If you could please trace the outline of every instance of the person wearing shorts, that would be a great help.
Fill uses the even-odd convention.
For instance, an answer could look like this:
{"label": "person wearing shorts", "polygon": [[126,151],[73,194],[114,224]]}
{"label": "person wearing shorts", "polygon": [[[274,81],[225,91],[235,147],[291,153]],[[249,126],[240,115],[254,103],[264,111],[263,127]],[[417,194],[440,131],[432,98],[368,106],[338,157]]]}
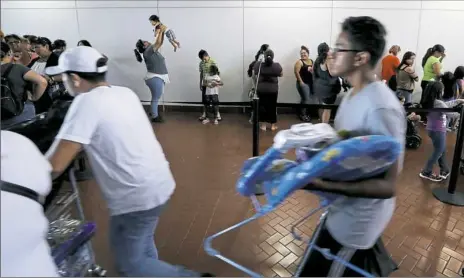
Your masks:
{"label": "person wearing shorts", "polygon": [[[320,233],[315,239],[316,245],[323,249],[375,276],[387,277],[398,267],[391,259],[382,242],[381,236],[391,219],[395,209],[395,190],[397,178],[401,171],[404,159],[404,149],[403,153],[395,164],[385,173],[369,179],[352,182],[336,182],[317,179],[307,186],[308,189],[335,193],[342,196],[328,208],[325,220],[319,225]],[[404,109],[393,92],[381,81],[377,80],[374,73],[376,65],[384,52],[386,41],[386,29],[377,19],[366,16],[346,18],[342,25],[341,32],[338,36],[335,46],[329,56],[331,74],[344,77],[352,85],[352,89],[343,99],[337,111],[334,124],[336,130],[348,130],[361,135],[380,135],[393,136],[403,147],[405,144],[406,117]],[[311,250],[303,264],[301,277],[356,277],[363,276],[335,260],[329,259],[316,250]]]}

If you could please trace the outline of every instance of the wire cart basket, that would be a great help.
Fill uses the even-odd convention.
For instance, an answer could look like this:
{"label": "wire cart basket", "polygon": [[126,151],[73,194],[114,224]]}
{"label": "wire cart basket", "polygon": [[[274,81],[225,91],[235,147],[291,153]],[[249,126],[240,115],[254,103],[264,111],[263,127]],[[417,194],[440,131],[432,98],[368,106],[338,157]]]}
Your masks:
{"label": "wire cart basket", "polygon": [[[53,258],[57,266],[59,274],[64,277],[83,277],[87,276],[100,277],[106,276],[106,271],[95,263],[95,255],[90,241],[96,230],[96,224],[92,222],[86,222],[78,190],[74,167],[69,167],[67,174],[70,184],[64,184],[52,203],[46,210],[46,215],[50,222],[49,233],[48,231],[47,239],[50,245]],[[62,179],[54,182],[63,182]]]}

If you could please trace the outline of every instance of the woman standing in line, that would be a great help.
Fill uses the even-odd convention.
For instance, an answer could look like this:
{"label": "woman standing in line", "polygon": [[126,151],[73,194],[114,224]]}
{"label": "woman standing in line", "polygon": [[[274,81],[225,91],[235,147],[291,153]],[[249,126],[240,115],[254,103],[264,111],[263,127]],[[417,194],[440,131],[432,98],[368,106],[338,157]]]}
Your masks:
{"label": "woman standing in line", "polygon": [[259,98],[259,112],[260,128],[265,131],[267,128],[267,124],[270,124],[270,129],[273,131],[277,130],[277,111],[278,87],[278,77],[282,77],[282,68],[280,64],[274,61],[274,53],[271,49],[267,49],[264,53],[264,62],[259,62],[255,63],[254,70],[255,75],[259,75],[257,86],[257,94]]}
{"label": "woman standing in line", "polygon": [[405,103],[412,103],[412,95],[415,87],[415,83],[419,80],[418,76],[415,72],[413,67],[416,55],[413,52],[409,51],[405,53],[399,66],[397,69],[397,97],[405,99]]}
{"label": "woman standing in line", "polygon": [[[305,46],[301,46],[300,53],[300,59],[295,62],[294,68],[294,72],[296,79],[296,87],[300,95],[302,104],[309,104],[311,95],[313,92],[313,74],[312,76],[313,68],[313,60],[309,58],[309,49]],[[302,108],[299,113],[299,119],[305,122],[310,122],[311,119],[307,112],[307,108]]]}
{"label": "woman standing in line", "polygon": [[[330,74],[330,70],[328,67],[327,59],[330,48],[326,43],[321,43],[318,47],[318,56],[315,62],[313,71],[314,73],[314,92],[315,96],[319,99],[321,104],[331,105],[335,103],[337,96],[341,90],[341,83],[339,77],[335,77]],[[321,123],[329,123],[331,115],[331,109],[324,109],[321,114]]]}
{"label": "woman standing in line", "polygon": [[159,101],[164,91],[164,87],[166,83],[169,83],[168,71],[166,65],[165,59],[159,51],[163,41],[164,35],[158,28],[155,34],[155,43],[151,44],[146,41],[138,40],[136,44],[136,48],[134,51],[137,61],[140,62],[145,61],[147,72],[145,79],[146,84],[150,90],[152,95],[150,118],[152,122],[163,122],[163,118],[159,114],[158,109]]}
{"label": "woman standing in line", "polygon": [[428,83],[432,81],[439,81],[440,79],[442,68],[442,61],[445,57],[445,49],[441,44],[436,44],[436,45],[428,49],[422,60],[423,74],[421,85],[422,91],[424,91]]}

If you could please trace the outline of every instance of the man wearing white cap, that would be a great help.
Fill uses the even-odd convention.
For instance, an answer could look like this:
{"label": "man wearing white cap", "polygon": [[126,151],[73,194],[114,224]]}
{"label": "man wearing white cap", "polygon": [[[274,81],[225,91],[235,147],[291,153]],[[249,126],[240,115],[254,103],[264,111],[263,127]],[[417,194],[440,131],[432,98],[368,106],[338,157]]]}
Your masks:
{"label": "man wearing white cap", "polygon": [[75,97],[68,111],[63,124],[52,146],[47,154],[53,168],[54,175],[60,175],[83,148],[86,152],[97,182],[100,186],[109,208],[110,216],[109,238],[111,247],[114,253],[117,267],[121,275],[134,277],[153,276],[201,276],[201,274],[159,260],[153,236],[160,213],[175,189],[175,182],[162,149],[156,138],[152,127],[136,94],[128,88],[109,85],[106,81],[107,59],[94,48],[84,46],[80,46],[61,53],[58,67],[47,68],[46,73],[50,75],[62,74],[64,84],[69,93]]}

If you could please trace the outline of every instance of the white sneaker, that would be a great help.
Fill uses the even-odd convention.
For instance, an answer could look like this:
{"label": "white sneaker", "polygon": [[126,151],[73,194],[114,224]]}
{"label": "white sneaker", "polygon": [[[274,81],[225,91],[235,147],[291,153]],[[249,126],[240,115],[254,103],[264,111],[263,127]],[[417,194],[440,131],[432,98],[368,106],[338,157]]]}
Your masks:
{"label": "white sneaker", "polygon": [[219,120],[217,119],[215,119],[214,122],[215,125],[218,125],[219,124]]}
{"label": "white sneaker", "polygon": [[203,118],[202,124],[207,124],[211,121],[207,118],[205,118],[204,120]]}

